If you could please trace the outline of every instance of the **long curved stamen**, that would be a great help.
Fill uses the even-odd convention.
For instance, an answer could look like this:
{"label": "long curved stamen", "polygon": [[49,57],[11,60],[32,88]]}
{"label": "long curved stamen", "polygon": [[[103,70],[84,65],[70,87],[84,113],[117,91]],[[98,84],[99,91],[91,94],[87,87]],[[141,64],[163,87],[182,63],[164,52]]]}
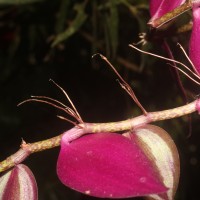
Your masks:
{"label": "long curved stamen", "polygon": [[[153,53],[148,52],[140,49],[130,44],[129,46],[134,49],[135,49],[140,52],[146,54],[156,57],[160,58],[164,60],[171,61],[169,62],[174,62],[181,65],[191,73],[193,74],[191,75],[193,75],[200,80],[200,77],[188,67],[184,64],[176,60],[172,59],[157,55]],[[186,71],[184,74],[186,75]],[[190,77],[189,75],[186,77]],[[193,80],[192,77],[191,80]],[[195,80],[194,82],[196,83]],[[179,71],[181,71],[180,69]]]}
{"label": "long curved stamen", "polygon": [[44,96],[39,96],[31,95],[31,98],[46,99],[49,100],[53,102],[55,102],[61,105],[65,108],[69,107],[67,106],[61,102],[57,100],[50,97]]}
{"label": "long curved stamen", "polygon": [[181,69],[169,63],[168,63],[170,66],[176,68],[178,70],[191,80],[198,85],[200,85],[200,82],[197,81],[189,75],[187,73]]}
{"label": "long curved stamen", "polygon": [[63,88],[56,83],[56,82],[51,79],[49,80],[53,83],[61,90],[68,100],[72,107],[78,117],[80,122],[83,123],[83,121],[81,117],[73,103],[68,95]]}
{"label": "long curved stamen", "polygon": [[142,111],[145,114],[143,115],[147,115],[148,112],[146,111],[137,98],[135,94],[130,86],[121,76],[114,67],[108,60],[106,57],[99,53],[95,54],[92,57],[92,58],[97,55],[98,55],[108,64],[118,77],[120,79],[119,83],[122,88],[128,93],[137,105]]}
{"label": "long curved stamen", "polygon": [[43,103],[48,104],[54,107],[64,111],[65,112],[69,115],[76,119],[79,123],[83,123],[82,122],[74,113],[71,108],[67,107],[68,108],[64,108],[48,101],[40,99],[28,99],[26,100],[25,100],[19,103],[18,106],[19,106],[27,102],[34,102],[32,101]]}
{"label": "long curved stamen", "polygon": [[195,76],[197,76],[199,79],[199,74],[198,76],[199,73],[196,69],[192,61],[187,54],[181,44],[178,43],[177,45],[178,45],[184,54],[187,59],[191,65],[193,69],[195,72],[196,73],[193,72]]}

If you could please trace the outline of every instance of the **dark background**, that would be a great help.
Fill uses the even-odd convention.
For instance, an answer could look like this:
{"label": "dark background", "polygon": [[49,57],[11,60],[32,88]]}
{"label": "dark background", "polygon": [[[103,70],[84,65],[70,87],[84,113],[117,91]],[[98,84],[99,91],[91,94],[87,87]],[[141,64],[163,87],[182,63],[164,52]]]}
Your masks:
{"label": "dark background", "polygon": [[[124,92],[116,81],[117,77],[104,61],[98,56],[92,58],[93,54],[99,52],[107,56],[122,76],[132,87],[140,101],[147,111],[157,111],[171,108],[185,104],[182,94],[166,62],[137,52],[129,47],[128,44],[139,41],[138,34],[142,32],[149,32],[149,27],[145,24],[149,21],[148,1],[117,1],[113,0],[107,1],[76,1],[72,0],[32,1],[7,1],[7,5],[0,0],[0,136],[0,159],[2,160],[16,151],[19,147],[22,138],[28,142],[34,142],[55,136],[72,127],[72,125],[55,117],[61,112],[47,105],[36,103],[27,103],[17,108],[17,104],[33,95],[41,95],[53,97],[67,104],[67,98],[49,81],[50,77],[66,90],[85,122],[104,122],[117,121],[140,115],[140,111],[128,95]],[[180,154],[181,164],[181,177],[176,199],[187,200],[185,199],[195,200],[199,199],[199,184],[200,174],[199,151],[200,135],[199,117],[196,113],[191,115],[191,121],[186,117],[155,123],[167,131],[174,139]],[[38,184],[40,200],[61,200],[98,199],[82,195],[63,186],[59,181],[56,175],[56,164],[59,148],[31,155],[24,163],[28,165],[35,175]],[[163,29],[164,34],[176,58],[181,60],[184,56],[176,45],[177,40],[187,49],[190,32],[170,35],[167,29]],[[186,78],[182,77],[183,82],[189,101],[193,101],[198,95],[199,88]],[[161,46],[160,40],[151,40],[141,48],[167,56]],[[192,18],[189,11],[171,23],[173,30],[186,23]],[[189,131],[190,122],[193,130]]]}

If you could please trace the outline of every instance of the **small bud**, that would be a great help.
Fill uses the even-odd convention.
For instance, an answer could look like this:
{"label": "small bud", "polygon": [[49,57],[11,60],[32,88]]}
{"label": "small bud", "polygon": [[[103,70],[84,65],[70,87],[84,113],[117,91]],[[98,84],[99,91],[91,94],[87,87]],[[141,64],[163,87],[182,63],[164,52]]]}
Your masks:
{"label": "small bud", "polygon": [[37,200],[38,198],[37,185],[34,176],[31,171],[28,167],[22,164],[18,164],[11,170],[7,172],[0,177],[0,199],[3,200]]}
{"label": "small bud", "polygon": [[64,134],[61,143],[61,148],[57,164],[57,173],[59,178],[63,184],[82,193],[93,196],[103,198],[124,198],[142,196],[146,196],[152,194],[166,193],[168,189],[163,182],[162,178],[155,167],[155,163],[150,160],[138,144],[120,134],[114,133],[93,133],[81,137],[69,143]]}

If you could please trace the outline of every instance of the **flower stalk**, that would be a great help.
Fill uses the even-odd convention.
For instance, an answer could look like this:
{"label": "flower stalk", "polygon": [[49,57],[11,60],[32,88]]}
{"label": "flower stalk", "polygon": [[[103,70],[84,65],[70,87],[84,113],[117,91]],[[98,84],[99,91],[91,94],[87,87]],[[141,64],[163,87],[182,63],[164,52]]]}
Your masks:
{"label": "flower stalk", "polygon": [[[200,98],[191,103],[175,108],[162,111],[152,112],[148,112],[147,115],[143,115],[122,121],[105,123],[88,123],[78,124],[77,128],[82,129],[79,134],[75,135],[73,139],[81,136],[87,133],[110,132],[115,132],[119,131],[132,130],[140,126],[154,122],[164,120],[171,119],[179,117],[190,114],[196,111],[200,112]],[[60,145],[61,138],[63,134],[62,134],[55,137],[41,141],[33,143],[26,143],[22,142],[21,148],[17,152],[10,156],[5,159],[4,161],[0,162],[0,173],[24,161],[30,154],[50,149],[56,147]]]}
{"label": "flower stalk", "polygon": [[50,149],[56,147],[60,145],[60,141],[62,136],[62,134],[55,137],[41,141],[36,142],[32,143],[25,143],[23,140],[22,143],[20,146],[20,149],[15,153],[5,159],[4,161],[0,162],[0,172],[2,172],[9,169],[14,166],[24,161],[29,155],[33,153]]}

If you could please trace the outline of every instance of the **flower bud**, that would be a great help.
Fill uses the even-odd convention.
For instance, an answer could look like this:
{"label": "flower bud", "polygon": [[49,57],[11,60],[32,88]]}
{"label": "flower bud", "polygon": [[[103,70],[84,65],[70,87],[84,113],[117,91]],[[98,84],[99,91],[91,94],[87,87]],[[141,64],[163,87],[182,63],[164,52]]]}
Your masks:
{"label": "flower bud", "polygon": [[37,200],[38,198],[37,185],[34,176],[31,171],[28,167],[22,164],[18,164],[11,170],[7,172],[0,177],[0,199],[3,200]]}

